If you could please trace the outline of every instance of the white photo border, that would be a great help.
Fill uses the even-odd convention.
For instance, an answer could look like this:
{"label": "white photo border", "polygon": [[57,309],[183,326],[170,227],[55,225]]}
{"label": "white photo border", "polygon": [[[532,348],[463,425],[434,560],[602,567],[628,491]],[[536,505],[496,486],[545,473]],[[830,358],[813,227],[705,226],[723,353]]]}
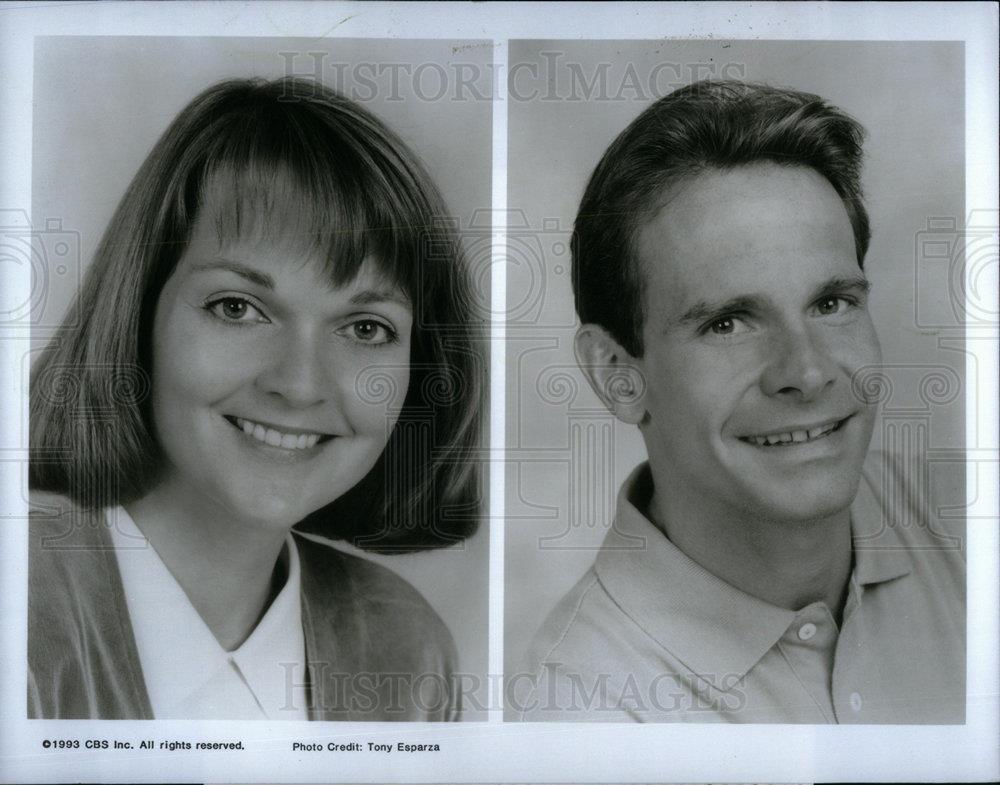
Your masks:
{"label": "white photo border", "polygon": [[[0,606],[5,620],[0,650],[0,780],[5,781],[404,781],[408,782],[511,781],[640,781],[991,780],[1000,778],[998,691],[998,598],[997,465],[997,332],[995,324],[987,340],[968,340],[968,378],[986,380],[984,388],[968,391],[967,428],[977,427],[988,458],[966,484],[981,491],[969,511],[967,722],[964,726],[830,726],[588,725],[503,723],[499,688],[489,722],[439,725],[80,721],[25,721],[25,632],[26,552],[23,451],[0,449],[0,514],[7,524],[0,529]],[[33,38],[59,35],[249,36],[492,39],[498,84],[506,84],[506,42],[512,39],[575,38],[718,38],[965,41],[966,68],[966,208],[997,212],[997,6],[977,3],[767,4],[590,4],[571,9],[557,4],[220,3],[12,3],[0,7],[0,208],[28,210],[31,204]],[[493,339],[491,374],[490,667],[502,664],[503,560],[504,309],[503,226],[493,226]],[[18,444],[27,420],[26,391],[19,380],[18,337],[1,340],[0,445]],[[45,750],[44,739],[86,739],[244,740],[244,751]],[[439,743],[437,753],[292,753],[292,741]],[[495,96],[493,208],[506,206],[506,107]],[[24,302],[30,297],[30,276],[2,267],[4,302]],[[998,291],[995,264],[974,283]]]}

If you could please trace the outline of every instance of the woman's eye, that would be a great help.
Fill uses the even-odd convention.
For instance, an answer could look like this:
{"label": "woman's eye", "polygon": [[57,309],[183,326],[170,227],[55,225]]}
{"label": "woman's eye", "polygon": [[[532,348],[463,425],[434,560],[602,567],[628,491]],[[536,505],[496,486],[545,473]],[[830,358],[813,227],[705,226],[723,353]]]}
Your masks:
{"label": "woman's eye", "polygon": [[379,321],[371,319],[363,319],[351,323],[348,327],[350,337],[360,342],[379,345],[394,342],[397,334],[387,325]]}
{"label": "woman's eye", "polygon": [[236,323],[269,322],[257,307],[248,300],[237,297],[223,297],[207,303],[208,310],[221,320]]}

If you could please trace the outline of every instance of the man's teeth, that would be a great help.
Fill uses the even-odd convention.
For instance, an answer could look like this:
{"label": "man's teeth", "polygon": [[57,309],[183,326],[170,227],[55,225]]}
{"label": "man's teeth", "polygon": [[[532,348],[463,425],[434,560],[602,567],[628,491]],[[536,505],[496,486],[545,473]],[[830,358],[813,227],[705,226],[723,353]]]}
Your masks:
{"label": "man's teeth", "polygon": [[806,442],[825,436],[837,429],[840,423],[838,421],[812,429],[795,431],[758,436],[752,436],[748,439],[759,446],[767,446]]}
{"label": "man's teeth", "polygon": [[272,428],[237,417],[235,419],[238,426],[243,430],[245,434],[254,438],[259,441],[274,447],[281,447],[287,449],[309,449],[315,446],[321,435],[317,434],[285,434]]}

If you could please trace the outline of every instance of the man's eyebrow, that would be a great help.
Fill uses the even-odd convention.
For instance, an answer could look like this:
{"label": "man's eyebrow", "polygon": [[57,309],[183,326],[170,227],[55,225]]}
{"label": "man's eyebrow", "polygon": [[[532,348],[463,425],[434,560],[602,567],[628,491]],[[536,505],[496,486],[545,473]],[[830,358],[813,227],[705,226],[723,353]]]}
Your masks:
{"label": "man's eyebrow", "polygon": [[234,273],[259,286],[271,290],[275,289],[274,282],[271,276],[253,268],[231,260],[220,258],[216,258],[208,261],[193,264],[191,269],[195,272],[205,272],[215,270],[222,270]]}
{"label": "man's eyebrow", "polygon": [[845,291],[856,291],[867,293],[871,290],[872,286],[871,282],[863,275],[858,276],[840,277],[835,277],[828,280],[819,286],[816,291],[815,297],[817,298]]}
{"label": "man's eyebrow", "polygon": [[727,313],[760,310],[763,306],[763,301],[760,297],[749,295],[741,295],[725,301],[714,302],[700,301],[684,312],[675,322],[680,325],[703,322],[712,317]]}
{"label": "man's eyebrow", "polygon": [[[676,324],[681,325],[704,322],[713,317],[726,314],[762,310],[766,305],[764,298],[754,295],[740,295],[725,301],[714,302],[700,301],[687,310],[676,320]],[[812,299],[852,290],[867,293],[871,288],[871,283],[862,275],[845,277],[834,277],[824,282],[816,289]]]}

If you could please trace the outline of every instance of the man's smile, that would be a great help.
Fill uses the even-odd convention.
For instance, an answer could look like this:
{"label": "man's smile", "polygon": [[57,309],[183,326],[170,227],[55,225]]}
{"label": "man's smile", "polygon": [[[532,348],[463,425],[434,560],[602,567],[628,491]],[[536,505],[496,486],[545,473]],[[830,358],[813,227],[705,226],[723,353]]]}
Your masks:
{"label": "man's smile", "polygon": [[783,446],[812,442],[824,438],[840,429],[853,415],[840,419],[836,419],[812,426],[795,426],[777,429],[770,433],[737,437],[742,441],[762,447]]}

